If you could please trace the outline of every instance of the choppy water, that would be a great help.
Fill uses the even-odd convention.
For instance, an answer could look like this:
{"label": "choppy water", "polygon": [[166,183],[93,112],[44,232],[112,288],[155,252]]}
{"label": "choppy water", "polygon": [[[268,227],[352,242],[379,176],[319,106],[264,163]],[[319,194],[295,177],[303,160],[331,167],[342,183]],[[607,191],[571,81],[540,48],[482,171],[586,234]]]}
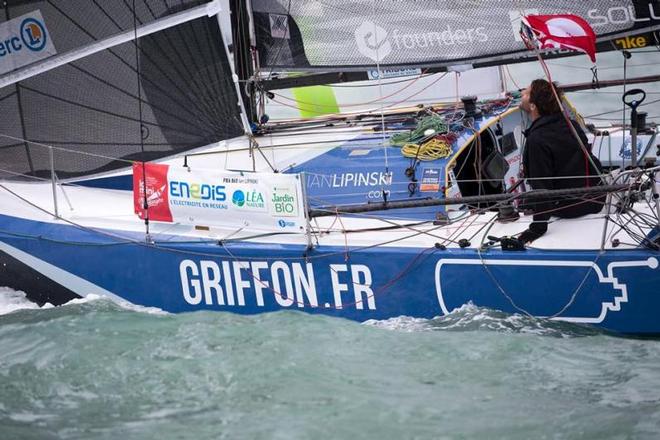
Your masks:
{"label": "choppy water", "polygon": [[34,308],[19,293],[0,287],[0,438],[7,439],[230,438],[249,439],[414,439],[473,438],[540,439],[572,438],[597,439],[660,439],[660,341],[619,338],[581,327],[530,319],[467,306],[445,318],[430,320],[403,318],[362,324],[293,312],[248,316],[206,312],[174,315],[119,305],[105,299],[83,300],[56,308]]}

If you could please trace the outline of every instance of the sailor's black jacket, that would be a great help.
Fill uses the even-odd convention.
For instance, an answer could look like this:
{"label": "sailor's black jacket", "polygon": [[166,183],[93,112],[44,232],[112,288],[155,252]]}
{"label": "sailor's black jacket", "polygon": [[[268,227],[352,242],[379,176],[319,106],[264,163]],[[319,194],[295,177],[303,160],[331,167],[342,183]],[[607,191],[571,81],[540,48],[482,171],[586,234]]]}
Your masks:
{"label": "sailor's black jacket", "polygon": [[[535,120],[525,132],[526,140],[523,156],[523,168],[524,176],[533,189],[545,189],[550,190],[596,186],[600,181],[601,165],[597,158],[589,151],[590,161],[586,156],[579,143],[571,131],[562,113],[542,116]],[[529,206],[534,212],[534,221],[530,227],[530,230],[541,234],[547,231],[547,222],[551,216],[570,218],[600,212],[603,206],[603,197],[593,201],[585,201],[589,196],[578,198],[566,198],[559,200],[551,200]],[[571,121],[584,146],[590,149],[587,138],[581,128],[575,121]]]}

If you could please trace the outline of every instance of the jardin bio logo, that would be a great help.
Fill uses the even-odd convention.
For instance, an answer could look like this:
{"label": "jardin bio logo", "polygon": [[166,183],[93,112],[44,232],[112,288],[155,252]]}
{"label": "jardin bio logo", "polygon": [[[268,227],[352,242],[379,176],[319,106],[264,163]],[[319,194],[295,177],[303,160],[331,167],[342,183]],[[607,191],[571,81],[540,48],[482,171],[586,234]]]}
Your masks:
{"label": "jardin bio logo", "polygon": [[295,190],[288,187],[275,187],[272,194],[271,203],[274,214],[284,217],[293,217],[298,215],[298,207]]}

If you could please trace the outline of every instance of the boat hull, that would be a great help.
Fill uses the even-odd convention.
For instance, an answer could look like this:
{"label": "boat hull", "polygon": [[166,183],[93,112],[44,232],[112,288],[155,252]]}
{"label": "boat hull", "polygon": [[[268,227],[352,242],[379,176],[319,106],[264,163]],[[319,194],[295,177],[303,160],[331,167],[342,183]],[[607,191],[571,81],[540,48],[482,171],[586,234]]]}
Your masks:
{"label": "boat hull", "polygon": [[348,248],[323,245],[310,250],[298,245],[264,243],[172,242],[147,243],[138,239],[130,240],[73,226],[0,216],[0,249],[4,268],[0,273],[0,285],[24,290],[32,300],[60,304],[80,295],[99,294],[145,306],[157,307],[170,312],[212,310],[251,314],[290,309],[335,316],[360,321],[406,316],[430,318],[446,314],[467,303],[504,311],[597,326],[620,333],[637,334],[660,334],[659,253],[647,250],[574,251],[540,250],[515,251],[438,248],[430,241],[428,248],[394,247]]}

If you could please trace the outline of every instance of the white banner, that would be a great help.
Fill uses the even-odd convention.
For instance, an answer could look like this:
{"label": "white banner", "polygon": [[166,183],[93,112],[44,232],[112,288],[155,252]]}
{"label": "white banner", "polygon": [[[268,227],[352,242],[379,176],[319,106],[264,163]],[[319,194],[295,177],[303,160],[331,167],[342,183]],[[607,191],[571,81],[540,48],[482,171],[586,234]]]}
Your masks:
{"label": "white banner", "polygon": [[[157,164],[143,164],[147,177],[147,198],[149,206],[149,216],[150,220],[209,226],[235,227],[274,232],[295,232],[304,233],[306,224],[301,180],[298,174],[222,172],[204,169],[189,169]],[[134,166],[134,195],[135,211],[140,217],[144,217],[142,186],[143,165],[137,162]]]}
{"label": "white banner", "polygon": [[57,53],[40,11],[37,10],[0,24],[0,74],[12,71],[21,67],[49,57]]}

